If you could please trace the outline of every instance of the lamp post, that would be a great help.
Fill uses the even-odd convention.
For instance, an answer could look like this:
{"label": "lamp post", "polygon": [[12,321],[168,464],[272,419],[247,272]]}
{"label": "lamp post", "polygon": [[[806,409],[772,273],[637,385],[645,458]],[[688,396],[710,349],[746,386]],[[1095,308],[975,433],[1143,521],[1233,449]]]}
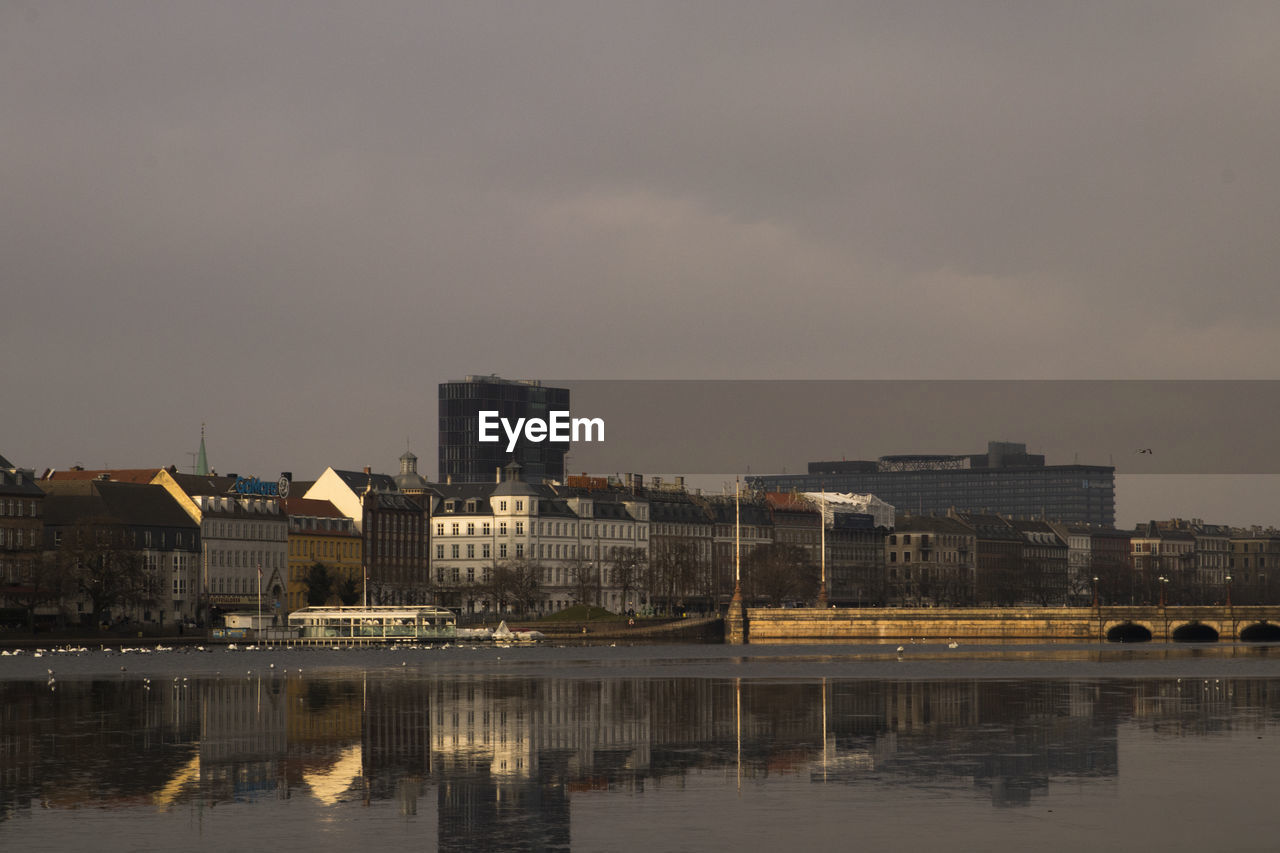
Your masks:
{"label": "lamp post", "polygon": [[1225,578],[1226,584],[1226,606],[1231,609],[1232,606],[1231,595],[1232,577],[1229,573]]}
{"label": "lamp post", "polygon": [[1160,597],[1159,604],[1161,609],[1164,609],[1166,605],[1166,599],[1165,594],[1166,586],[1168,582],[1168,578],[1159,575],[1158,580],[1160,587]]}
{"label": "lamp post", "polygon": [[819,513],[820,535],[820,585],[817,604],[821,608],[826,608],[828,601],[825,571],[826,565],[825,520],[825,484],[822,489],[822,501]]}
{"label": "lamp post", "polygon": [[1093,609],[1099,609],[1099,601],[1098,588],[1099,578],[1096,576],[1092,576],[1092,589]]}

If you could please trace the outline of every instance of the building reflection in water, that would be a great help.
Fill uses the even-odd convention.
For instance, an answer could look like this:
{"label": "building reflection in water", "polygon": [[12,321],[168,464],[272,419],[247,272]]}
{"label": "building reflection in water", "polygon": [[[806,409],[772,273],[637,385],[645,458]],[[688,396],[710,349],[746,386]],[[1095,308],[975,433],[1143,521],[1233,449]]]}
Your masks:
{"label": "building reflection in water", "polygon": [[398,673],[354,678],[284,676],[180,680],[152,684],[120,679],[62,683],[56,691],[36,682],[0,682],[0,824],[27,809],[130,806],[208,808],[227,802],[304,801],[316,808],[385,802],[412,818],[433,797],[439,849],[569,848],[572,797],[579,792],[643,792],[646,783],[710,769],[726,770],[737,782],[785,774],[828,786],[924,785],[966,791],[1004,807],[1052,796],[1055,779],[1077,782],[1119,775],[1117,727],[1132,724],[1174,736],[1201,736],[1235,728],[1274,724],[1280,711],[1280,680],[767,681],[763,680],[512,678],[478,674],[431,680]]}

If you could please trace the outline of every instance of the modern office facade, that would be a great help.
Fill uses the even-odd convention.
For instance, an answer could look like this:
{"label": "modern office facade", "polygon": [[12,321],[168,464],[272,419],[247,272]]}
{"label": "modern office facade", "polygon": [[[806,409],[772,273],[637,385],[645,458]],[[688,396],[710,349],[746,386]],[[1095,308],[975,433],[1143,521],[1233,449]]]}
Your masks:
{"label": "modern office facade", "polygon": [[813,491],[870,493],[905,512],[944,515],[950,510],[994,513],[1021,518],[1043,518],[1054,521],[1115,525],[1115,467],[1084,464],[1046,465],[1044,455],[1028,454],[1024,443],[989,442],[987,454],[884,456],[875,461],[810,462],[807,474],[759,476],[751,479],[751,486],[766,491]]}
{"label": "modern office facade", "polygon": [[519,464],[525,481],[534,484],[550,480],[564,482],[564,458],[569,448],[569,442],[533,442],[522,440],[508,453],[506,436],[495,442],[480,442],[479,437],[479,412],[494,411],[511,423],[520,418],[540,418],[546,420],[552,411],[569,411],[570,395],[569,389],[546,386],[535,380],[508,380],[494,375],[469,376],[464,380],[439,384],[439,481],[456,483],[496,483],[498,470],[513,461]]}

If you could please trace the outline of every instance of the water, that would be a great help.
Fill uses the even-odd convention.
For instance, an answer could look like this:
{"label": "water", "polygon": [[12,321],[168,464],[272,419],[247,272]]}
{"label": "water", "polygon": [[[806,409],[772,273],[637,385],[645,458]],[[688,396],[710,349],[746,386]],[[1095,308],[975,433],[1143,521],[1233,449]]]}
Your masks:
{"label": "water", "polygon": [[0,658],[0,848],[8,850],[217,850],[262,848],[336,850],[753,850],[834,849],[1078,851],[1082,849],[1271,850],[1277,846],[1273,780],[1280,761],[1280,651],[1271,646],[908,646],[901,656],[884,646],[663,646],[331,650],[82,651]]}

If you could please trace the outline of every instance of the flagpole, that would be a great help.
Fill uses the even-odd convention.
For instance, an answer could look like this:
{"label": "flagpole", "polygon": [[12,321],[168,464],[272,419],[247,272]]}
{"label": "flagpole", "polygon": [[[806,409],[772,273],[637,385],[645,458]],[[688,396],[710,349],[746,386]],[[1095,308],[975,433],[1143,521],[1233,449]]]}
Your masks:
{"label": "flagpole", "polygon": [[[257,566],[257,597],[258,601],[257,627],[260,631],[262,624],[262,567],[260,562]],[[257,636],[257,630],[254,635]]]}

